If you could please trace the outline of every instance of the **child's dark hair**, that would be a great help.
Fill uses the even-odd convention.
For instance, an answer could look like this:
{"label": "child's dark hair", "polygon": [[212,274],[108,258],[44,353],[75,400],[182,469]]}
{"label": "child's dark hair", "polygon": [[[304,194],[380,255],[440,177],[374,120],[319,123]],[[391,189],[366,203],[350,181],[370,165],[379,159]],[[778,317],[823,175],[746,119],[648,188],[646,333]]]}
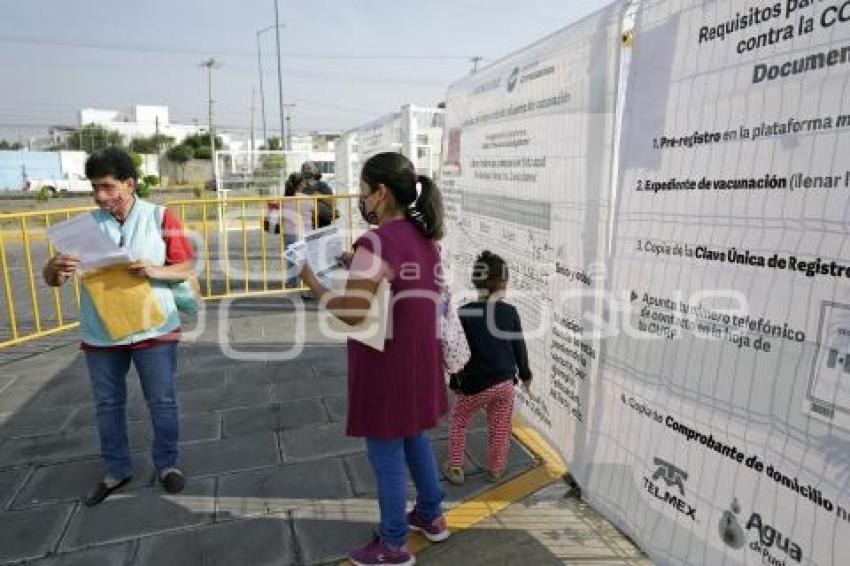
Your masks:
{"label": "child's dark hair", "polygon": [[507,265],[504,259],[488,250],[484,250],[478,257],[473,265],[472,278],[472,284],[477,289],[492,294],[502,289],[509,278],[509,271]]}
{"label": "child's dark hair", "polygon": [[87,160],[85,164],[85,175],[90,180],[111,176],[117,180],[124,181],[131,179],[138,180],[138,173],[131,157],[126,151],[118,147],[113,146],[94,152]]}
{"label": "child's dark hair", "polygon": [[[403,155],[393,152],[378,153],[367,160],[362,169],[361,178],[373,191],[382,183],[392,194],[397,204],[403,209],[406,216],[414,222],[425,237],[431,240],[440,240],[444,234],[442,198],[439,189],[432,179],[424,175],[418,175],[412,163]],[[417,199],[416,184],[421,184],[421,192]]]}

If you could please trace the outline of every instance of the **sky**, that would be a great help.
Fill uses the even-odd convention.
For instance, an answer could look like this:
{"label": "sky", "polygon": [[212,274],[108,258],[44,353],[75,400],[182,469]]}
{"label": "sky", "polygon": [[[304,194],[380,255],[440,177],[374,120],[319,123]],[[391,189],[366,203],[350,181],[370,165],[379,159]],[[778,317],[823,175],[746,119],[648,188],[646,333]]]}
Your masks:
{"label": "sky", "polygon": [[[0,138],[15,141],[42,134],[52,125],[75,125],[80,107],[126,110],[135,104],[168,105],[172,123],[207,123],[207,72],[199,63],[213,56],[222,65],[213,71],[214,121],[223,128],[247,133],[251,123],[252,89],[255,93],[256,125],[261,130],[257,30],[274,25],[275,0],[0,0]],[[297,104],[291,111],[293,132],[340,131],[356,127],[408,103],[431,107],[442,100],[449,85],[472,70],[471,56],[483,57],[482,67],[612,3],[608,0],[278,0],[281,20],[281,59],[284,102]],[[274,29],[260,35],[267,127],[270,133],[279,129]]]}

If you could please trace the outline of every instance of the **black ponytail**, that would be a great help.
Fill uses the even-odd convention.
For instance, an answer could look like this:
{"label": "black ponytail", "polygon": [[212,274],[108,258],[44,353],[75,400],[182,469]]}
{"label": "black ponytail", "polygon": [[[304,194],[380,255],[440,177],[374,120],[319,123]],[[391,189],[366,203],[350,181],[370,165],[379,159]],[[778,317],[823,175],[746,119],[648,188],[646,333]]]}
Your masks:
{"label": "black ponytail", "polygon": [[416,178],[421,187],[421,191],[413,206],[407,209],[407,216],[416,222],[424,236],[431,240],[440,240],[444,237],[443,209],[442,196],[434,181],[428,176],[421,175]]}
{"label": "black ponytail", "polygon": [[[361,178],[372,190],[376,190],[379,184],[385,185],[392,194],[398,204],[404,211],[406,217],[413,221],[422,234],[430,240],[439,240],[444,236],[443,206],[440,190],[429,177],[416,174],[413,164],[403,155],[393,152],[378,153],[369,159],[363,166]],[[417,198],[417,184],[421,185],[421,191]]]}

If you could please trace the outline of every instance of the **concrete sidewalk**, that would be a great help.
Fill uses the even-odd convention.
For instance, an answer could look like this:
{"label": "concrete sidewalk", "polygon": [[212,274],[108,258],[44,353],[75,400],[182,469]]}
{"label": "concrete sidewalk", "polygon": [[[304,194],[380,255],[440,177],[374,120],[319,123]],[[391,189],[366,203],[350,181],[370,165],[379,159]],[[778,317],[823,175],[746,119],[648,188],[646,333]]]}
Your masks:
{"label": "concrete sidewalk", "polygon": [[468,529],[455,533],[444,543],[427,547],[417,555],[417,564],[437,566],[477,566],[567,564],[574,566],[648,566],[653,564],[637,547],[603,517],[579,499],[567,495],[567,485],[561,482],[556,482]]}
{"label": "concrete sidewalk", "polygon": [[[129,434],[136,467],[132,484],[94,509],[82,506],[81,499],[101,475],[93,407],[83,360],[71,335],[3,355],[0,371],[0,564],[30,563],[57,565],[316,564],[337,562],[351,547],[368,539],[377,518],[374,484],[361,441],[344,436],[345,390],[345,358],[343,345],[323,341],[309,322],[305,331],[312,343],[296,359],[276,360],[289,346],[278,337],[291,331],[295,318],[279,301],[254,299],[231,307],[227,320],[211,310],[195,341],[181,345],[178,385],[181,393],[182,465],[189,479],[186,491],[176,496],[166,495],[156,484],[149,460],[150,427],[136,373],[128,379]],[[562,499],[565,486],[555,486],[511,507],[442,544],[421,551],[420,564],[545,564],[580,559],[596,563],[636,563],[641,554],[608,524],[579,503]],[[469,434],[466,486],[447,486],[448,509],[490,489],[481,468],[487,444],[480,417]],[[508,481],[538,465],[534,457],[516,441],[511,448]],[[438,460],[446,456],[445,423],[431,434]],[[225,357],[219,344],[223,335],[244,360]]]}

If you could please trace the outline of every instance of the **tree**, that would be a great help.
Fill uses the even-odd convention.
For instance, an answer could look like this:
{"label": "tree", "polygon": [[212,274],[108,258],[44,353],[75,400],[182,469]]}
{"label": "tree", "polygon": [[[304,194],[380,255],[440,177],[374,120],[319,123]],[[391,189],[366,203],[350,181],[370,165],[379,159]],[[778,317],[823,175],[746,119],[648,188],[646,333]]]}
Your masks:
{"label": "tree", "polygon": [[286,162],[283,155],[279,154],[275,155],[262,155],[259,159],[258,165],[254,172],[254,183],[258,185],[267,186],[277,186],[284,175]]}
{"label": "tree", "polygon": [[85,151],[91,153],[112,146],[123,146],[123,137],[120,133],[109,130],[99,125],[93,124],[87,125],[70,131],[67,138],[67,149]]}
{"label": "tree", "polygon": [[0,150],[18,150],[23,149],[23,144],[16,142],[9,142],[5,140],[0,140]]}
{"label": "tree", "polygon": [[194,148],[194,158],[201,160],[211,160],[212,156],[211,149],[207,146],[203,146]]}
{"label": "tree", "polygon": [[[210,137],[208,133],[200,133],[187,136],[182,143],[189,146],[193,149],[195,159],[204,159],[209,160],[212,156],[210,148]],[[218,136],[216,136],[215,141],[216,149],[222,149],[224,146],[222,139]]]}
{"label": "tree", "polygon": [[132,139],[129,145],[130,150],[142,154],[159,154],[162,149],[171,147],[176,139],[172,137],[161,134],[155,134],[149,137],[138,138]]}
{"label": "tree", "polygon": [[48,186],[42,186],[36,194],[36,202],[47,202],[53,195],[53,193]]}
{"label": "tree", "polygon": [[191,146],[184,144],[180,144],[169,149],[166,155],[169,160],[176,163],[183,164],[194,158],[194,151]]}
{"label": "tree", "polygon": [[265,150],[278,151],[282,150],[281,140],[277,137],[270,137],[266,142],[261,148],[261,149]]}
{"label": "tree", "polygon": [[140,172],[143,163],[143,159],[141,155],[135,152],[130,151],[130,157],[138,174]]}
{"label": "tree", "polygon": [[194,158],[194,150],[192,146],[183,143],[169,149],[166,155],[169,161],[178,164],[180,168],[181,183],[185,174],[185,167],[188,162]]}

